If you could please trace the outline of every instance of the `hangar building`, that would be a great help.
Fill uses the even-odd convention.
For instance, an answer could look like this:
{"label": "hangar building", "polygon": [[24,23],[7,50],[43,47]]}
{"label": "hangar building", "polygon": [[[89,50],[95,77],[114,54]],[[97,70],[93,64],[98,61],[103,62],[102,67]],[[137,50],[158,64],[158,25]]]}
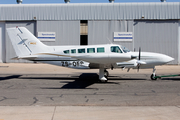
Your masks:
{"label": "hangar building", "polygon": [[[157,3],[88,3],[74,4],[70,3],[66,4],[22,4],[0,5],[0,62],[12,63],[15,62],[28,62],[24,60],[14,60],[10,59],[17,56],[16,55],[10,41],[6,31],[6,28],[19,26],[18,27],[22,26],[27,28],[37,37],[45,44],[53,46],[56,45],[82,45],[105,44],[113,43],[122,45],[127,47],[132,51],[138,51],[139,47],[141,47],[142,51],[164,53],[176,59],[170,64],[180,64],[180,2],[161,2]],[[132,34],[131,39],[116,40],[115,33],[128,33]],[[53,34],[53,37],[42,37],[43,34]]]}

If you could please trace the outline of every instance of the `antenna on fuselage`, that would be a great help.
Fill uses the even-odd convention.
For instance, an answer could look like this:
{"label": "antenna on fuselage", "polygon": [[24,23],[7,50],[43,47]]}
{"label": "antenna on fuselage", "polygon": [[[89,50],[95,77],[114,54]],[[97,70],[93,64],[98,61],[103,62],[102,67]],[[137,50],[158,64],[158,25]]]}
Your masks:
{"label": "antenna on fuselage", "polygon": [[111,44],[112,44],[112,40],[111,42],[110,40],[107,36],[107,38],[110,43]]}

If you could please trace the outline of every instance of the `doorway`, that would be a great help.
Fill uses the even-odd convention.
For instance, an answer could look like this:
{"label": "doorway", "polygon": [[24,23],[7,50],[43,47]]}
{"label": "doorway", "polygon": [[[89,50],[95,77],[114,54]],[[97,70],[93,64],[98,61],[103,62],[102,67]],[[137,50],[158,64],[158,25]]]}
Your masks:
{"label": "doorway", "polygon": [[6,54],[5,47],[5,22],[0,22],[0,63],[5,62],[5,52]]}

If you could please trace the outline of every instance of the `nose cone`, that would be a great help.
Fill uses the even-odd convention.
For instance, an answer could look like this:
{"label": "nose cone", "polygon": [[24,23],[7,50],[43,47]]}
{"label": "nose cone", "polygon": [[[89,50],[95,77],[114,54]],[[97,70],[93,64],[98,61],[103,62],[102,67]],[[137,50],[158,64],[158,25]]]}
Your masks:
{"label": "nose cone", "polygon": [[174,60],[175,59],[171,57],[166,55],[162,55],[164,56],[161,58],[164,63],[168,63]]}
{"label": "nose cone", "polygon": [[168,63],[174,60],[175,59],[167,55],[158,53],[149,53],[148,55],[149,57],[150,55],[149,60],[148,62],[151,64],[158,65],[163,65]]}
{"label": "nose cone", "polygon": [[170,62],[174,60],[175,59],[169,56],[167,56],[167,62]]}

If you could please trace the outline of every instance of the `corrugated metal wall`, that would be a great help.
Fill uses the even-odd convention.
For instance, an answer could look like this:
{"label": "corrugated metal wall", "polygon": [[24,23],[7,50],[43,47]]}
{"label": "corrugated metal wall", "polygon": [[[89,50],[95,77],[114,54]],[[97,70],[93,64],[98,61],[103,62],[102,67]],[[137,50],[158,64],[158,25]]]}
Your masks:
{"label": "corrugated metal wall", "polygon": [[109,43],[109,44],[111,43],[118,44],[128,47],[131,51],[133,48],[133,41],[131,42],[114,42],[113,37],[114,39],[114,32],[133,32],[133,21],[88,21],[88,43],[89,45],[98,44],[105,44]]}
{"label": "corrugated metal wall", "polygon": [[99,3],[73,4],[72,3],[68,4],[33,4],[29,5],[25,4],[17,5],[19,4],[7,5],[0,5],[0,20],[33,20],[35,16],[37,21],[38,20],[128,20],[141,19],[142,16],[144,16],[144,19],[180,19],[180,2],[174,2],[176,3],[170,2],[163,3],[159,2],[152,2],[150,3],[116,3],[112,4],[108,3]]}
{"label": "corrugated metal wall", "polygon": [[80,45],[80,21],[37,21],[37,32],[55,32],[56,34],[56,40],[51,42],[43,42],[44,44],[51,45],[51,46],[54,45]]}
{"label": "corrugated metal wall", "polygon": [[[8,34],[7,36],[7,31],[6,34],[6,62],[15,63],[22,62],[26,63],[31,61],[23,60],[13,60],[10,58],[13,58],[17,56],[18,55],[16,55],[10,40]],[[20,22],[16,22],[10,21],[12,22],[6,22],[6,28],[14,27],[18,26],[19,27],[25,27],[34,34],[35,34],[36,30],[35,31],[36,22],[34,21],[28,21]]]}
{"label": "corrugated metal wall", "polygon": [[178,20],[172,20],[154,21],[136,21],[138,20],[134,21],[134,46],[137,51],[138,51],[139,47],[141,47],[142,51],[152,52],[156,52],[166,54],[176,59],[170,64],[177,64],[178,62],[178,40]]}

